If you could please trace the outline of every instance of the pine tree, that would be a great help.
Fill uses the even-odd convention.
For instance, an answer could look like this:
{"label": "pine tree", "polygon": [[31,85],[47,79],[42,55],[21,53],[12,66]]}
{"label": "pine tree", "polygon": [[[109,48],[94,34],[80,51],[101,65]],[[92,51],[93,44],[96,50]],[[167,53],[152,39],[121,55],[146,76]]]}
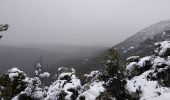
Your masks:
{"label": "pine tree", "polygon": [[0,76],[0,99],[2,99],[2,98],[6,100],[10,100],[10,99],[18,94],[26,88],[26,82],[24,81],[26,77],[25,73],[21,71],[16,68],[13,68],[9,70],[5,73]]}
{"label": "pine tree", "polygon": [[[0,24],[0,32],[5,31],[7,31],[9,26],[8,24],[3,24],[5,25]],[[0,40],[2,37],[2,35],[0,35]]]}
{"label": "pine tree", "polygon": [[102,76],[103,79],[106,83],[106,88],[107,92],[111,94],[113,98],[114,97],[117,100],[126,100],[127,98],[126,90],[125,87],[126,83],[124,74],[123,67],[121,64],[120,58],[117,52],[113,49],[113,48],[109,50],[108,53],[107,55],[106,53],[105,62],[106,60],[105,66],[105,70]]}

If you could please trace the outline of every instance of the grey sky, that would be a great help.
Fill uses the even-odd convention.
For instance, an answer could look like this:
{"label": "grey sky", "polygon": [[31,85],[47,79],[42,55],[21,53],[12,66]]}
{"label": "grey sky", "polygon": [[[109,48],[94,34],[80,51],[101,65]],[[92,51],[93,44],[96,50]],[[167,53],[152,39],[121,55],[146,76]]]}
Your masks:
{"label": "grey sky", "polygon": [[10,26],[9,31],[4,34],[3,42],[29,43],[47,43],[66,44],[83,45],[87,45],[91,44],[92,45],[96,44],[100,45],[113,45],[121,41],[135,33],[141,29],[149,25],[162,20],[170,19],[170,0],[0,0],[0,23],[8,23]]}

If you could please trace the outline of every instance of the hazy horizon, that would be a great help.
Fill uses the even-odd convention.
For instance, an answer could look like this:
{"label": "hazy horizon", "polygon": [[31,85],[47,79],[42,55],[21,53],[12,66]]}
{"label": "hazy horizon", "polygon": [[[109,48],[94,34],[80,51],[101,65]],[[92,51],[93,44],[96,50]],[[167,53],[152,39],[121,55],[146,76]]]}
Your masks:
{"label": "hazy horizon", "polygon": [[112,46],[120,42],[134,34],[140,30],[150,25],[158,22],[164,20],[170,19],[169,7],[170,1],[168,0],[163,0],[165,1],[160,0],[154,1],[156,0],[118,0],[87,0],[83,1],[79,0],[17,0],[13,1],[9,0],[1,0],[0,9],[1,14],[0,17],[0,24],[9,24],[10,26],[8,31],[4,33],[4,37],[1,42],[4,43],[11,43],[9,44],[15,43],[15,44],[19,43],[23,44],[30,43],[28,44],[36,43],[40,43],[61,44],[70,45],[93,46],[95,45],[100,46]]}

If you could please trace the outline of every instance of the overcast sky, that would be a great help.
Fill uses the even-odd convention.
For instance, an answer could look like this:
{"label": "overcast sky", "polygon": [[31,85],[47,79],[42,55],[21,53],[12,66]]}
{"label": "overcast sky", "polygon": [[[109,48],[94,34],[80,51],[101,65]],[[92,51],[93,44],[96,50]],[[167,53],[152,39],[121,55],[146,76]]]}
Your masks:
{"label": "overcast sky", "polygon": [[170,0],[0,0],[0,23],[4,24],[6,23],[10,25],[8,32],[4,33],[4,37],[2,41],[8,43],[8,42],[21,43],[53,43],[60,44],[83,45],[113,45],[121,41],[134,34],[141,29],[151,24],[158,22],[162,20],[170,19]]}

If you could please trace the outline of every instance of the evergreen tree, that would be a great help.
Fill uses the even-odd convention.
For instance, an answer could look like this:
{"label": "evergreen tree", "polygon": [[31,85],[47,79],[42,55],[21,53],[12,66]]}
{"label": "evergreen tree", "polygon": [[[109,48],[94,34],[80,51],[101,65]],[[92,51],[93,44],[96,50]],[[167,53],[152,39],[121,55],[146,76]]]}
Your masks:
{"label": "evergreen tree", "polygon": [[26,88],[26,82],[24,81],[26,78],[26,77],[25,73],[21,71],[16,68],[13,68],[11,69],[5,73],[0,76],[0,99],[3,100],[3,99],[6,100],[10,100],[10,99],[18,94]]}
{"label": "evergreen tree", "polygon": [[119,100],[125,100],[127,99],[127,95],[125,87],[126,83],[125,77],[124,75],[123,66],[121,64],[120,58],[117,52],[116,52],[113,48],[108,51],[108,54],[106,54],[105,61],[106,61],[105,66],[105,70],[102,76],[103,79],[106,83],[106,91],[108,92],[107,95],[110,94],[111,94],[114,99]]}
{"label": "evergreen tree", "polygon": [[[8,24],[3,24],[5,25],[0,24],[0,32],[5,31],[7,31],[9,26]],[[2,35],[0,35],[0,40],[2,37]]]}

